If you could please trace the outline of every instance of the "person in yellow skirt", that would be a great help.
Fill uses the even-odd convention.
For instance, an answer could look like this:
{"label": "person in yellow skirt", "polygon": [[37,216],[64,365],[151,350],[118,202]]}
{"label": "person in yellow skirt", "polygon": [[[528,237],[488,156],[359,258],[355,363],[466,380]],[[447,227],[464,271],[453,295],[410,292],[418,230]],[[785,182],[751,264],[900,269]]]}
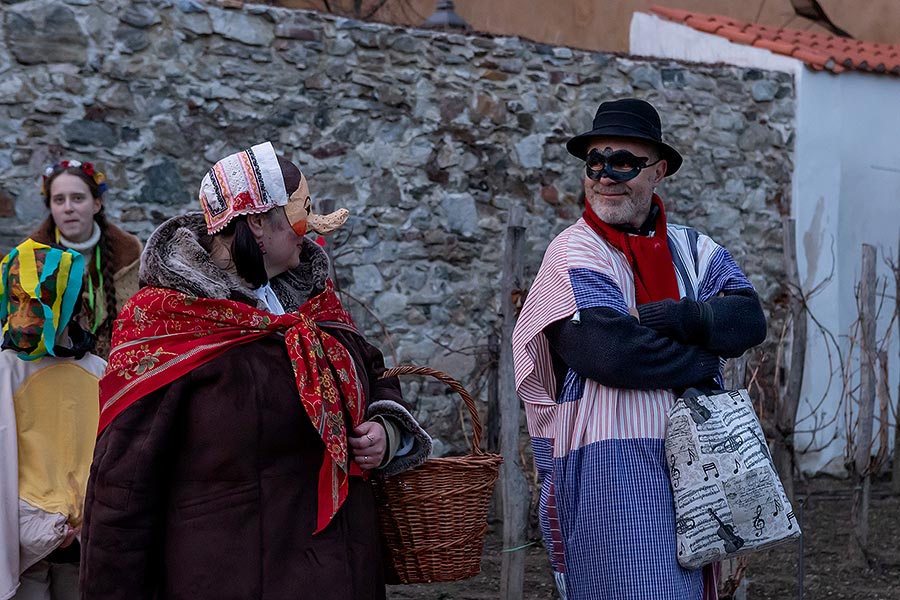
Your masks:
{"label": "person in yellow skirt", "polygon": [[107,363],[91,352],[95,339],[77,324],[85,264],[81,253],[28,239],[10,252],[0,263],[0,319],[3,323],[0,357],[0,599],[68,600],[78,598],[79,535],[83,514],[85,492],[99,420],[98,383]]}

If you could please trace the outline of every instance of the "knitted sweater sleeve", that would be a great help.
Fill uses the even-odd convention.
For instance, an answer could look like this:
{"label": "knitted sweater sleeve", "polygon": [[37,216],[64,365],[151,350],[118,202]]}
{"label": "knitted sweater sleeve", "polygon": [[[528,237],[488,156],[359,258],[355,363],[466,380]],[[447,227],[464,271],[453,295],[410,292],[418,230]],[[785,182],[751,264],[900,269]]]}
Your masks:
{"label": "knitted sweater sleeve", "polygon": [[757,293],[752,288],[742,288],[725,292],[704,302],[684,298],[677,302],[669,299],[645,304],[637,307],[641,324],[682,343],[696,345],[725,358],[738,357],[750,348],[761,343],[766,337],[766,320]]}
{"label": "knitted sweater sleeve", "polygon": [[698,346],[681,342],[641,324],[636,318],[607,307],[586,308],[576,313],[576,318],[566,318],[550,324],[544,330],[551,348],[563,363],[579,375],[610,387],[634,389],[674,389],[703,384],[718,375],[719,359],[716,354]]}

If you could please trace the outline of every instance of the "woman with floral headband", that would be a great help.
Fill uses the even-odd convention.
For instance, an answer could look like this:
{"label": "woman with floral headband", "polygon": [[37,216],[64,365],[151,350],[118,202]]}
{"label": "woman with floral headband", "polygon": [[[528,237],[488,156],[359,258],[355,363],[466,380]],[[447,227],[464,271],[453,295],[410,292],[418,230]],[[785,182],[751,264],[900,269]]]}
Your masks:
{"label": "woman with floral headband", "polygon": [[323,217],[312,212],[307,180],[293,164],[277,156],[268,141],[218,161],[204,178],[199,195],[203,211],[169,219],[150,236],[142,259],[141,279],[146,285],[125,306],[116,322],[109,368],[100,385],[100,431],[86,501],[81,582],[85,597],[93,600],[171,598],[231,600],[299,598],[322,600],[377,600],[385,597],[374,496],[365,479],[373,469],[391,475],[422,463],[430,451],[431,441],[403,406],[397,378],[380,379],[384,371],[382,353],[365,342],[333,291],[326,254],[305,232],[327,234],[346,221],[346,209]]}
{"label": "woman with floral headband", "polygon": [[26,240],[0,262],[0,319],[4,320],[0,361],[0,547],[0,598],[23,600],[65,600],[78,598],[79,531],[82,523],[85,493],[99,418],[98,381],[107,363],[90,352],[94,339],[77,324],[84,265],[81,253]]}
{"label": "woman with floral headband", "polygon": [[42,243],[55,243],[79,252],[85,256],[85,283],[83,292],[86,305],[83,326],[97,337],[96,352],[105,358],[109,354],[112,322],[124,302],[138,290],[138,274],[141,245],[138,239],[108,221],[105,215],[103,196],[107,189],[104,175],[90,163],[73,160],[65,160],[46,169],[43,176],[42,195],[51,215],[29,237]]}

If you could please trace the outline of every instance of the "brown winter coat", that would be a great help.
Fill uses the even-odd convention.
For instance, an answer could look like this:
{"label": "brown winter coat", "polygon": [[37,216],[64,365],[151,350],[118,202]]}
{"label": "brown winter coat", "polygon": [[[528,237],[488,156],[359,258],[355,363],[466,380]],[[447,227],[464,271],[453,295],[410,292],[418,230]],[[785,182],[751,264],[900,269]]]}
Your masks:
{"label": "brown winter coat", "polygon": [[[325,448],[301,404],[283,338],[274,335],[232,349],[161,389],[138,400],[113,420],[98,440],[86,500],[86,513],[82,536],[82,595],[88,599],[295,600],[378,600],[385,595],[374,498],[366,481],[351,476],[348,499],[326,529],[315,536],[318,474]],[[202,286],[211,297],[221,293],[253,302],[243,289],[215,276],[196,241],[198,221],[187,217],[164,224],[149,241],[141,280],[194,293]],[[431,443],[401,404],[397,379],[378,379],[384,368],[381,353],[355,334],[339,329],[326,329],[347,348],[355,362],[368,399],[367,415],[388,414],[417,440],[411,454],[388,463],[386,471],[404,470],[425,460]],[[301,295],[317,292],[328,267],[320,248],[306,247],[304,264],[285,286],[274,286],[285,303],[291,305],[289,288]],[[179,267],[193,263],[194,277]]]}

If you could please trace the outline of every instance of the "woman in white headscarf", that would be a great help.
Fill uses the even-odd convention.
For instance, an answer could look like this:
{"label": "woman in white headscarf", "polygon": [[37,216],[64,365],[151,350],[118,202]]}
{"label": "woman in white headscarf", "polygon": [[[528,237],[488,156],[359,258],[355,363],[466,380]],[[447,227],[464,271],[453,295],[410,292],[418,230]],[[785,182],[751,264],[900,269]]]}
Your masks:
{"label": "woman in white headscarf", "polygon": [[84,593],[91,599],[209,598],[219,600],[298,598],[371,600],[385,597],[374,499],[364,476],[375,468],[391,474],[421,463],[430,451],[430,440],[403,406],[397,379],[379,379],[384,370],[381,353],[365,342],[332,290],[325,253],[304,233],[328,233],[346,220],[346,210],[322,217],[313,213],[306,179],[292,163],[277,157],[270,142],[219,160],[204,179],[199,197],[203,211],[164,222],[149,239],[142,260],[142,290],[126,305],[116,323],[110,366],[101,384],[100,433],[87,496],[82,577]]}

